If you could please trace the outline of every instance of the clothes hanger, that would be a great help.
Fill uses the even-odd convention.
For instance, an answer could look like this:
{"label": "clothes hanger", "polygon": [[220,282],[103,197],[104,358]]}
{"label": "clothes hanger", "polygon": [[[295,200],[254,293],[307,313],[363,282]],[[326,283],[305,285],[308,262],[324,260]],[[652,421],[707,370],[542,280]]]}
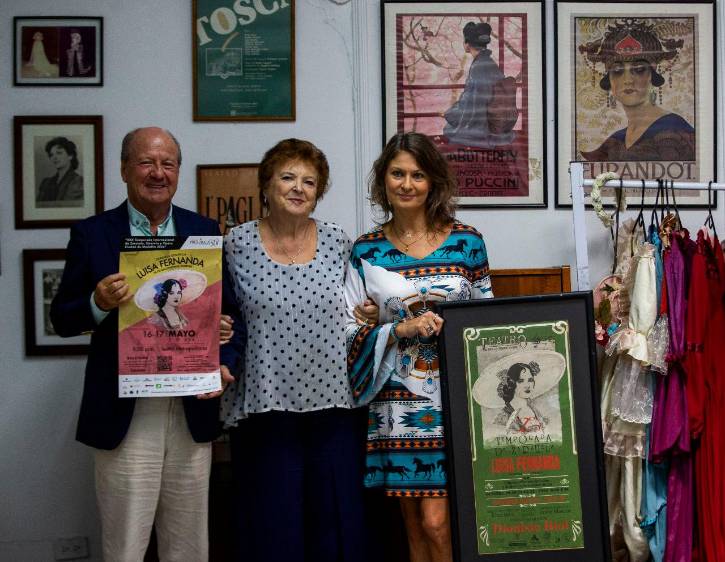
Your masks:
{"label": "clothes hanger", "polygon": [[674,180],[670,180],[670,188],[672,196],[673,208],[677,223],[678,229],[682,229],[682,224],[679,213],[676,200],[674,184]]}
{"label": "clothes hanger", "polygon": [[635,220],[635,229],[639,226],[641,226],[644,238],[644,241],[647,241],[648,236],[644,219],[644,210],[645,188],[645,181],[643,178],[641,181],[642,184],[641,191],[640,209],[638,214]]}
{"label": "clothes hanger", "polygon": [[664,198],[663,200],[664,204],[661,215],[661,221],[664,221],[666,215],[670,214],[669,192],[667,189],[664,179],[659,179],[658,181],[662,186]]}
{"label": "clothes hanger", "polygon": [[651,232],[654,228],[658,232],[660,227],[660,222],[657,213],[659,206],[662,187],[658,181],[658,185],[655,199],[650,218],[650,223],[649,228]]}
{"label": "clothes hanger", "polygon": [[[610,225],[610,232],[612,237],[614,250],[614,254],[612,268],[612,274],[615,273],[618,261],[618,239],[620,219],[620,204],[615,204],[615,226],[614,231]],[[621,192],[623,185],[623,179],[619,178],[620,186],[620,191],[615,194],[615,201],[620,201]]]}
{"label": "clothes hanger", "polygon": [[661,210],[660,237],[664,248],[668,248],[670,245],[670,238],[672,233],[676,226],[676,216],[670,211],[669,196],[669,191],[667,188],[666,180],[662,179],[658,179],[658,189],[661,185],[663,196],[663,206]]}
{"label": "clothes hanger", "polygon": [[[717,196],[716,192],[713,193],[712,188],[712,181],[709,181],[708,186],[708,214],[705,221],[704,226],[711,230],[715,238],[718,238],[714,219],[712,213],[712,208],[714,201],[713,201]],[[712,201],[711,199],[711,192],[714,196]]]}

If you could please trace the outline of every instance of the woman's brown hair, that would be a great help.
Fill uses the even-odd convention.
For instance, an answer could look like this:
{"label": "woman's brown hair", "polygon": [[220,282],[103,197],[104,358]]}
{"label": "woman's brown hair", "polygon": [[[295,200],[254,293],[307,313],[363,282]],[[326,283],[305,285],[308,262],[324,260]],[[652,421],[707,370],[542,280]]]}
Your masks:
{"label": "woman's brown hair", "polygon": [[426,135],[414,132],[395,134],[388,142],[380,155],[373,165],[368,181],[371,202],[383,211],[383,222],[387,222],[393,213],[393,209],[386,197],[385,176],[391,161],[401,152],[407,152],[412,155],[421,169],[429,177],[430,187],[426,203],[426,217],[429,225],[434,228],[440,228],[451,223],[455,217],[456,196],[458,187],[456,177],[445,159]]}
{"label": "woman's brown hair", "polygon": [[322,199],[329,186],[329,164],[324,153],[309,141],[292,138],[288,138],[279,142],[265,153],[258,170],[258,185],[261,203],[264,209],[268,209],[268,203],[264,193],[278,167],[285,163],[299,161],[311,165],[315,170],[318,176],[316,202]]}

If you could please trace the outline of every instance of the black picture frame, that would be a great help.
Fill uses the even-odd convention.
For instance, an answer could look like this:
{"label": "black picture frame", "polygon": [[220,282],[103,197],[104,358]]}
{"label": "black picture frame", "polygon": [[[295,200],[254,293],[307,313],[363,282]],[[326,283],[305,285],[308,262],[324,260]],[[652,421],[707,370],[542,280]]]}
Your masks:
{"label": "black picture frame", "polygon": [[[468,562],[493,559],[503,562],[527,562],[534,559],[541,562],[607,562],[611,561],[603,457],[601,426],[595,352],[592,292],[575,292],[566,294],[488,299],[445,303],[439,305],[439,312],[445,320],[440,342],[442,398],[448,462],[449,492],[453,549],[455,562]],[[568,374],[555,384],[567,384],[570,393],[562,399],[569,402],[572,424],[560,423],[560,428],[571,429],[572,449],[576,451],[577,474],[581,513],[579,532],[583,531],[583,546],[575,548],[532,548],[482,554],[480,545],[486,539],[477,523],[477,512],[473,465],[476,450],[472,440],[472,426],[474,403],[468,394],[474,394],[468,382],[464,329],[514,329],[521,325],[534,326],[567,322],[570,345],[567,349],[569,362]],[[481,423],[480,434],[485,439],[486,431]],[[555,392],[558,400],[560,391],[558,385]],[[566,422],[568,418],[562,415],[560,422]],[[476,349],[479,358],[484,354]],[[484,379],[479,370],[478,379]]]}
{"label": "black picture frame", "polygon": [[86,355],[90,347],[90,335],[84,334],[69,338],[63,338],[56,334],[50,323],[49,316],[50,303],[57,291],[65,263],[66,249],[24,249],[22,253],[24,298],[25,356],[43,356]]}
{"label": "black picture frame", "polygon": [[[485,1],[459,2],[455,0],[380,0],[381,22],[383,145],[394,133],[413,130],[427,134],[450,163],[459,184],[458,207],[475,209],[548,209],[546,96],[548,87],[546,63],[545,2],[540,0]],[[465,79],[451,69],[459,63],[461,75],[470,65],[463,65],[461,57],[472,59],[464,50],[462,28],[467,21],[487,22],[492,26],[490,49],[495,63],[507,79],[515,77],[518,117],[508,144],[493,146],[472,146],[469,141],[450,138],[444,133],[446,120],[443,114],[457,104],[422,101],[425,110],[407,111],[406,96],[425,96],[436,90],[463,91]],[[419,65],[437,67],[438,75],[423,68],[422,72],[412,71],[424,83],[414,84],[406,69]],[[429,50],[440,36],[441,48],[433,54],[422,51]],[[498,41],[507,33],[520,33],[511,40]],[[455,20],[458,26],[456,34],[445,26]],[[417,124],[411,127],[405,123],[411,120]],[[409,17],[411,22],[403,23]]]}
{"label": "black picture frame", "polygon": [[[15,229],[48,228],[65,228],[84,218],[100,213],[104,210],[104,181],[103,118],[99,115],[34,115],[30,116],[15,116],[13,120],[15,223]],[[70,157],[71,166],[58,182],[59,169],[51,154],[56,149],[61,149],[66,158]]]}
{"label": "black picture frame", "polygon": [[13,85],[24,87],[89,87],[103,87],[103,17],[65,16],[16,16],[13,21]]}
{"label": "black picture frame", "polygon": [[[555,209],[572,209],[568,166],[571,161],[583,162],[585,180],[605,171],[621,172],[624,180],[650,180],[665,179],[683,182],[700,182],[717,181],[717,162],[719,131],[717,125],[720,108],[718,103],[717,12],[715,0],[691,0],[683,3],[672,0],[645,0],[635,3],[624,0],[554,0],[554,52],[556,85],[554,89],[554,125]],[[581,127],[594,142],[586,149],[594,153],[603,139],[610,140],[627,123],[619,103],[611,106],[600,84],[603,66],[584,60],[573,35],[574,20],[583,19],[615,20],[628,18],[650,22],[679,18],[692,21],[692,38],[685,37],[685,48],[690,42],[692,54],[681,65],[675,57],[674,70],[667,71],[667,64],[661,64],[659,70],[665,78],[665,84],[655,90],[655,104],[678,117],[680,113],[695,130],[695,153],[694,168],[681,168],[691,161],[663,161],[650,159],[615,161],[593,159],[591,164],[581,152],[577,139],[581,120],[578,110],[578,97],[582,98],[583,113],[602,112],[592,117],[594,123],[609,124],[606,131]],[[692,209],[717,208],[717,193],[714,205],[710,206],[707,191],[676,191],[678,207]],[[692,105],[691,116],[672,104],[673,93]],[[645,198],[645,208],[652,208],[656,200],[654,191],[649,190]],[[614,207],[614,195],[608,192],[604,198],[605,206]],[[682,80],[678,71],[681,66],[693,74]],[[660,165],[683,165],[658,174]],[[693,93],[677,90],[680,83],[692,86]],[[594,35],[602,34],[601,26],[588,25]],[[629,189],[626,194],[639,198],[639,189]],[[585,80],[581,68],[583,64],[590,65]],[[638,171],[644,164],[647,174]],[[665,145],[655,139],[656,147]],[[630,166],[630,173],[626,173],[625,164]],[[593,208],[588,199],[585,207]]]}

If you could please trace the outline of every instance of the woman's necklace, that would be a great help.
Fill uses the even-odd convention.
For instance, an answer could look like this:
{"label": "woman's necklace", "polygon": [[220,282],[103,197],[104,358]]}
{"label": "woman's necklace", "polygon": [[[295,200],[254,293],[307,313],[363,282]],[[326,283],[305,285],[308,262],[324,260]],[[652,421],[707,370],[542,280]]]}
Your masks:
{"label": "woman's necklace", "polygon": [[279,237],[272,226],[271,222],[267,219],[267,223],[271,231],[275,238],[274,242],[279,253],[283,253],[290,261],[289,265],[293,265],[296,264],[296,260],[301,254],[306,242],[309,229],[309,223],[306,225],[302,239],[298,248],[294,255],[290,255],[286,249],[279,241]]}
{"label": "woman's necklace", "polygon": [[[428,230],[424,230],[423,232],[419,234],[417,238],[410,240],[414,237],[414,233],[408,232],[403,235],[400,234],[393,221],[392,228],[400,242],[404,247],[404,252],[407,253],[410,247],[420,241],[428,232]],[[408,243],[404,239],[404,237],[409,239]]]}

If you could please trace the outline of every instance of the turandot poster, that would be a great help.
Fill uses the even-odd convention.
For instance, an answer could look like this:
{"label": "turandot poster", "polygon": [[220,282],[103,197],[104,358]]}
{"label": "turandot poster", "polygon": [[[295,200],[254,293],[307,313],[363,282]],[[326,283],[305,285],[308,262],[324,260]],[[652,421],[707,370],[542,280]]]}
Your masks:
{"label": "turandot poster", "polygon": [[[573,160],[584,162],[584,178],[593,178],[604,172],[613,172],[626,180],[651,180],[664,179],[685,182],[707,182],[715,179],[716,123],[715,100],[716,70],[713,2],[675,3],[658,2],[626,3],[612,2],[600,3],[558,1],[557,6],[557,95],[558,205],[571,205],[568,163]],[[707,192],[678,191],[677,204],[683,206],[706,205]],[[653,203],[653,192],[645,201]]]}
{"label": "turandot poster", "polygon": [[467,389],[470,415],[470,439],[478,550],[479,554],[583,548],[582,513],[577,445],[575,435],[570,356],[569,324],[565,321],[509,326],[473,327],[464,330]]}
{"label": "turandot poster", "polygon": [[119,393],[120,397],[190,395],[215,391],[221,388],[219,361],[219,333],[222,285],[222,236],[194,236],[190,237],[133,237],[125,239],[120,258],[120,272],[125,274],[133,295],[132,299],[119,308]]}

